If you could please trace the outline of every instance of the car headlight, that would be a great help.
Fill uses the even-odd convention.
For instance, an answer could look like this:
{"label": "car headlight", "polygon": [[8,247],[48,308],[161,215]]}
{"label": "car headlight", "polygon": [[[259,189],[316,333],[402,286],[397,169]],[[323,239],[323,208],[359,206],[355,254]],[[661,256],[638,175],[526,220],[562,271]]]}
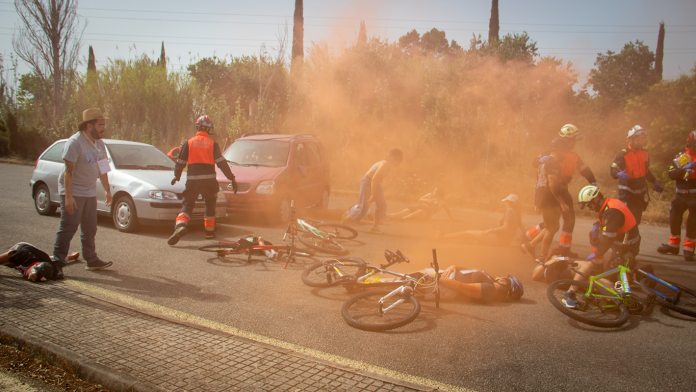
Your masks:
{"label": "car headlight", "polygon": [[274,194],[275,192],[275,182],[272,180],[265,180],[267,181],[263,181],[257,186],[256,191],[257,194]]}
{"label": "car headlight", "polygon": [[168,191],[164,191],[154,190],[149,192],[149,194],[150,198],[154,199],[163,200],[178,200],[176,193]]}

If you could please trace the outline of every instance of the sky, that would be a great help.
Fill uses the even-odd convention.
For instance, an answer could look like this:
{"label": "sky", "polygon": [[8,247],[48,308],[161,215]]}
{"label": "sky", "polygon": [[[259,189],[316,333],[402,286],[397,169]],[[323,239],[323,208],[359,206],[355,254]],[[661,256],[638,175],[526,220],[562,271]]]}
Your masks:
{"label": "sky", "polygon": [[[89,44],[94,49],[98,67],[115,58],[130,58],[144,54],[158,58],[163,40],[170,70],[185,70],[187,65],[199,58],[250,55],[258,54],[263,43],[270,48],[277,47],[277,35],[286,23],[291,34],[294,9],[294,0],[240,1],[123,0],[115,1],[79,0],[78,13],[88,22],[83,37],[82,57],[86,60]],[[587,0],[576,2],[553,0],[499,0],[500,36],[510,33],[526,31],[537,44],[540,55],[551,55],[572,63],[579,76],[579,85],[584,84],[599,52],[618,51],[629,41],[641,40],[655,52],[660,21],[666,24],[664,67],[663,78],[670,79],[689,72],[696,64],[696,1]],[[376,36],[393,42],[414,28],[421,34],[435,27],[446,32],[446,38],[455,40],[466,49],[473,33],[487,38],[491,7],[491,0],[420,0],[356,0],[334,1],[304,0],[305,29],[305,52],[312,42],[327,42],[336,50],[356,40],[360,21],[365,19],[368,37]],[[12,37],[18,19],[12,0],[0,0],[0,51],[6,58],[13,52]],[[26,73],[29,69],[20,61],[18,73]]]}

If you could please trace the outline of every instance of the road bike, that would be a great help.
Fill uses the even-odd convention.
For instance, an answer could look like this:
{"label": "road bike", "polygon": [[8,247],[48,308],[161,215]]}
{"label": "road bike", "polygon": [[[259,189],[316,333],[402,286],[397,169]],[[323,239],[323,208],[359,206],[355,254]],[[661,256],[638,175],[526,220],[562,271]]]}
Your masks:
{"label": "road bike", "polygon": [[337,255],[343,255],[349,252],[343,245],[336,241],[336,239],[344,239],[348,240],[356,238],[358,234],[356,230],[346,225],[327,223],[321,221],[298,219],[294,218],[294,207],[291,206],[292,216],[284,237],[289,235],[296,236],[301,243],[310,248],[326,253]]}
{"label": "road bike", "polygon": [[[363,288],[365,291],[349,299],[342,307],[342,315],[347,324],[356,328],[369,331],[385,331],[403,326],[413,321],[419,315],[421,306],[414,294],[435,294],[436,305],[439,309],[440,292],[439,287],[439,272],[433,276],[422,274],[403,274],[385,269],[393,264],[410,261],[399,250],[395,253],[386,251],[385,256],[389,262],[378,267],[368,265],[358,258],[345,258],[329,259],[309,267],[303,274],[303,283],[313,287],[326,287],[341,285],[347,288]],[[439,271],[435,249],[433,249],[433,269]],[[380,275],[386,275],[395,278],[387,281],[380,279]]]}
{"label": "road bike", "polygon": [[216,253],[219,259],[224,259],[229,255],[237,255],[242,254],[247,256],[247,260],[250,264],[253,256],[266,256],[266,251],[274,251],[278,253],[279,260],[284,257],[285,263],[284,268],[295,261],[295,257],[311,257],[315,255],[314,249],[298,249],[295,245],[293,238],[289,245],[274,245],[267,241],[267,244],[261,245],[255,242],[255,237],[247,237],[234,242],[221,241],[215,244],[202,246],[197,249],[202,251]]}
{"label": "road bike", "polygon": [[[586,278],[585,282],[574,280],[559,280],[551,284],[547,289],[547,295],[552,305],[567,316],[585,324],[605,328],[614,328],[622,326],[628,319],[630,314],[640,314],[645,307],[651,304],[656,300],[660,304],[685,315],[696,317],[696,292],[681,285],[669,282],[658,277],[646,269],[634,268],[629,267],[635,262],[631,253],[623,253],[623,256],[613,258],[615,267],[610,270],[595,276],[589,276],[575,269],[578,263],[571,263],[571,270]],[[569,308],[562,301],[565,293],[572,285],[579,288],[575,293],[577,304],[575,308]],[[638,286],[647,297],[638,296],[633,290]],[[637,285],[637,276],[641,276],[640,283]],[[624,246],[627,241],[627,234],[624,238]],[[614,282],[613,286],[605,282]]]}
{"label": "road bike", "polygon": [[394,276],[399,281],[400,285],[393,289],[381,289],[367,290],[349,299],[342,307],[342,315],[347,324],[353,327],[368,331],[384,331],[404,326],[416,319],[420,312],[421,306],[415,295],[419,294],[423,295],[433,293],[435,294],[436,308],[439,308],[440,294],[439,280],[440,276],[436,253],[433,248],[433,261],[432,266],[434,270],[433,276],[426,274],[417,276],[421,274],[403,274],[381,268],[371,267],[366,267],[365,275],[356,277],[356,284],[364,283],[378,274]]}

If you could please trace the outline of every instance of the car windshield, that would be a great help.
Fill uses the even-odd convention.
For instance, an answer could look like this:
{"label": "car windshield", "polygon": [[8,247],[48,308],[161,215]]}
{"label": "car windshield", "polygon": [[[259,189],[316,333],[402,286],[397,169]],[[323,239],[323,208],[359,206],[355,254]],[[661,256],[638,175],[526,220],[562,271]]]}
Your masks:
{"label": "car windshield", "polygon": [[116,169],[156,170],[173,170],[176,164],[165,154],[153,146],[121,144],[112,144],[107,146]]}
{"label": "car windshield", "polygon": [[225,151],[224,156],[230,164],[245,166],[285,166],[288,158],[290,143],[286,141],[270,140],[237,140]]}

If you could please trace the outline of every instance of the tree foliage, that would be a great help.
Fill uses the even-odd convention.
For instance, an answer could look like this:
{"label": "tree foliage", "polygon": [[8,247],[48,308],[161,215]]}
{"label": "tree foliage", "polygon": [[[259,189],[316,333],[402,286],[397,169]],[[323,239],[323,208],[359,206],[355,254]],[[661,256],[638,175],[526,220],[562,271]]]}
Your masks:
{"label": "tree foliage", "polygon": [[608,51],[604,54],[600,53],[595,62],[595,69],[590,70],[586,87],[591,86],[597,95],[611,104],[622,106],[630,99],[645,93],[654,82],[654,67],[655,55],[641,41],[628,42],[619,53]]}

